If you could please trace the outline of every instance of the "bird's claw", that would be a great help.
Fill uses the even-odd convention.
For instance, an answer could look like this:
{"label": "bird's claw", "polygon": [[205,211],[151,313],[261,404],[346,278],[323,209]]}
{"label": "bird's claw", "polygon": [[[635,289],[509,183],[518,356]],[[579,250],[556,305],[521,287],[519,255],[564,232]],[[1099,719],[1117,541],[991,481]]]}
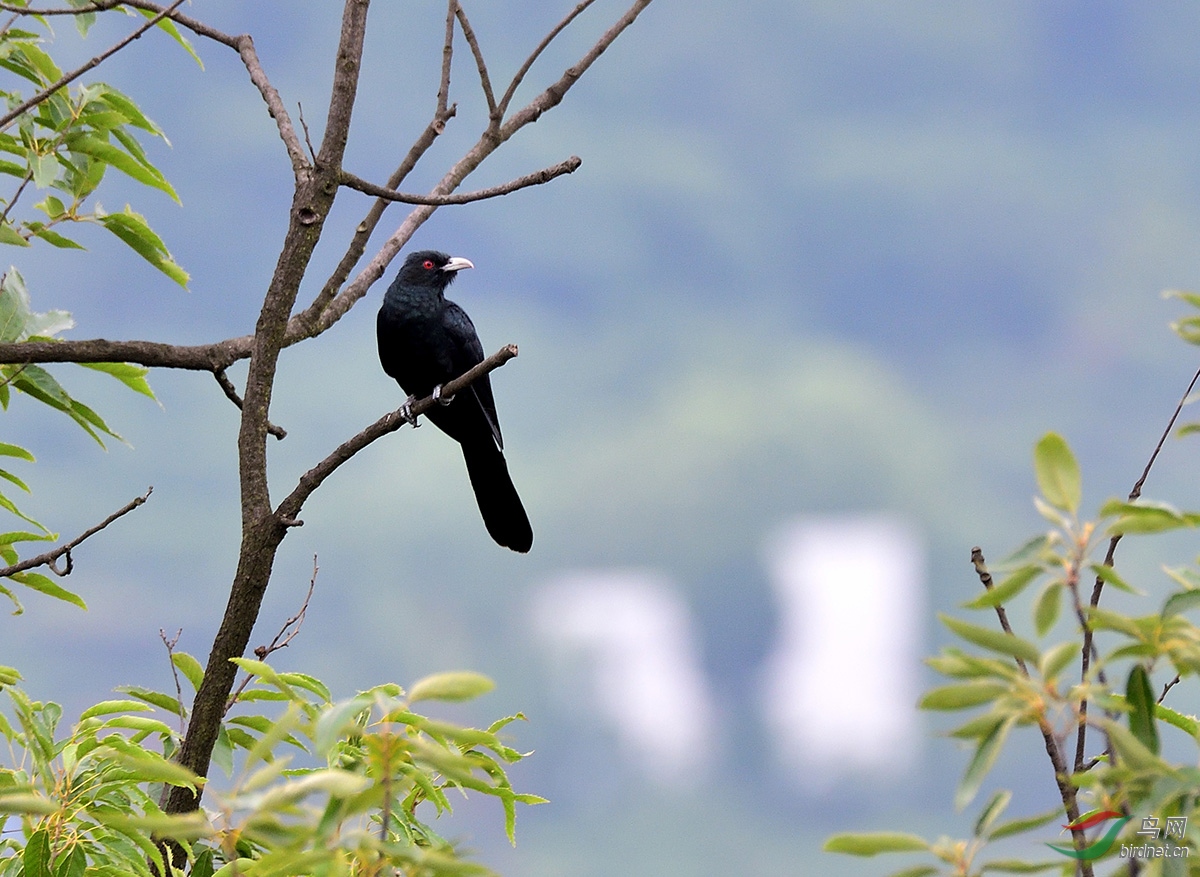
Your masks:
{"label": "bird's claw", "polygon": [[401,417],[414,428],[418,428],[420,424],[418,419],[418,415],[413,414],[412,410],[412,404],[417,401],[416,396],[409,396],[400,408]]}
{"label": "bird's claw", "polygon": [[443,406],[449,406],[453,401],[456,396],[452,395],[445,397],[442,396],[442,385],[438,384],[434,388],[431,395],[434,400]]}

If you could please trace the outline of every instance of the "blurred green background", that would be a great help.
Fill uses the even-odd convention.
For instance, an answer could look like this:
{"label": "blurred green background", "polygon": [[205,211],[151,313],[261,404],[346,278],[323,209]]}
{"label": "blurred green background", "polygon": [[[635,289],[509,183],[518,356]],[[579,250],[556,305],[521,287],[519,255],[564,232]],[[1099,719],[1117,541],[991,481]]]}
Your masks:
{"label": "blurred green background", "polygon": [[[518,848],[508,849],[495,802],[465,803],[445,828],[506,875],[876,874],[900,863],[826,857],[818,846],[832,831],[896,828],[934,835],[967,831],[973,814],[952,811],[952,791],[967,757],[911,706],[931,678],[919,661],[944,639],[931,617],[976,595],[970,547],[997,559],[1037,530],[1029,449],[1046,429],[1066,434],[1085,467],[1085,505],[1129,492],[1197,361],[1166,327],[1182,310],[1159,291],[1199,285],[1200,8],[1181,2],[654,2],[558,107],[491,158],[465,187],[489,185],[580,154],[575,175],[489,202],[439,210],[412,240],[474,261],[452,290],[490,350],[517,342],[522,355],[493,376],[511,471],[535,525],[535,549],[525,558],[496,548],[480,524],[457,448],[433,429],[406,430],[373,445],[318,491],[283,547],[254,642],[266,641],[301,602],[317,555],[321,573],[304,630],[277,662],[321,676],[338,693],[460,666],[493,674],[498,691],[455,717],[476,720],[523,709],[516,745],[538,752],[514,771],[514,782],[553,801],[518,814]],[[206,657],[237,551],[236,410],[203,375],[153,373],[161,408],[79,368],[54,372],[131,443],[104,453],[57,414],[19,398],[4,417],[5,437],[37,452],[28,511],[70,536],[154,485],[151,503],[78,550],[72,581],[90,612],[29,595],[25,617],[0,620],[0,662],[22,668],[30,693],[76,711],[120,684],[172,685],[158,630],[184,628],[180,648]],[[87,253],[11,250],[39,309],[67,308],[79,323],[70,336],[204,342],[250,332],[285,229],[291,172],[272,122],[233,52],[195,38],[205,70],[156,32],[101,66],[98,76],[131,94],[173,142],[148,146],[184,205],[113,177],[101,202],[143,211],[193,279],[185,293],[94,229]],[[285,352],[271,417],[290,433],[269,448],[276,497],[319,457],[402,400],[376,360],[373,322],[383,283],[330,332]],[[374,5],[346,168],[382,182],[433,113],[445,6],[434,2]],[[341,4],[203,1],[188,12],[228,32],[250,32],[273,83],[320,137]],[[510,73],[571,4],[526,0],[466,6],[497,80]],[[477,137],[486,113],[462,42],[451,86],[459,114],[404,187],[422,191]],[[1017,737],[989,784],[1015,787],[1012,816],[1045,811],[1057,798],[1039,738]],[[532,71],[525,98],[572,63],[625,7],[605,0],[591,8]],[[1194,441],[1170,443],[1146,493],[1184,506],[1198,503]],[[344,190],[300,297],[311,300],[370,202]],[[1167,588],[1156,561],[1186,562],[1197,550],[1183,537],[1122,549],[1128,575],[1154,594]],[[51,49],[65,68],[125,32],[128,21],[101,21],[85,45],[63,24]],[[1196,710],[1195,692],[1180,690],[1176,709]],[[401,221],[398,209],[381,223],[377,243]]]}

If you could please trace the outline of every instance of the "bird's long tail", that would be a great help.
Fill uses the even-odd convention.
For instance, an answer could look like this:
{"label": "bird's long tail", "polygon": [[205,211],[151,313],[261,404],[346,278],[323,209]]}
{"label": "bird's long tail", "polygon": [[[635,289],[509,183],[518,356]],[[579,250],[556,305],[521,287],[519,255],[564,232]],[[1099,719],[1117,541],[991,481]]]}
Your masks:
{"label": "bird's long tail", "polygon": [[509,474],[504,456],[488,436],[488,441],[463,444],[462,449],[469,476],[485,526],[493,539],[500,545],[521,553],[528,552],[532,546],[533,536],[531,525]]}

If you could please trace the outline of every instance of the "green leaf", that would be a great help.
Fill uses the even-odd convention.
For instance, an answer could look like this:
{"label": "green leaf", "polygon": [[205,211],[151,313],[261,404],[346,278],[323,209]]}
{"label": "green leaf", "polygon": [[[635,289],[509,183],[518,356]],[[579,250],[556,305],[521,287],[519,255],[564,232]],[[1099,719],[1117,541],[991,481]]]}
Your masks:
{"label": "green leaf", "polygon": [[125,713],[133,711],[143,712],[149,709],[144,703],[133,700],[112,700],[100,702],[83,711],[80,716],[80,721],[97,716],[119,713]]}
{"label": "green leaf", "polygon": [[421,679],[410,688],[409,701],[414,703],[422,700],[467,701],[489,692],[495,687],[495,683],[489,678],[481,674],[469,671],[460,671],[435,674]]}
{"label": "green leaf", "polygon": [[53,877],[50,867],[50,846],[48,832],[44,829],[39,829],[30,837],[23,854],[24,877]]}
{"label": "green leaf", "polygon": [[62,71],[48,54],[35,44],[31,43],[21,43],[17,49],[29,62],[32,67],[41,75],[44,84],[48,85],[63,77]]}
{"label": "green leaf", "polygon": [[1065,818],[1061,807],[1056,807],[1044,813],[1033,816],[1019,818],[1007,821],[995,827],[990,834],[990,840],[996,840],[1010,836],[1021,834],[1036,828],[1040,828],[1058,819]]}
{"label": "green leaf", "polygon": [[1105,517],[1117,517],[1108,527],[1109,534],[1149,534],[1165,532],[1184,527],[1195,527],[1200,521],[1200,515],[1193,513],[1184,513],[1165,503],[1142,501],[1133,503],[1117,500],[1111,500],[1102,506],[1101,515]]}
{"label": "green leaf", "polygon": [[140,128],[164,139],[162,129],[155,123],[143,114],[139,107],[129,98],[121,92],[109,85],[104,85],[97,98],[123,115],[133,126]]}
{"label": "green leaf", "polygon": [[893,872],[887,877],[933,877],[940,873],[938,868],[932,866],[923,865],[907,868],[897,872]]}
{"label": "green leaf", "polygon": [[[103,746],[96,750],[107,758],[134,772],[139,782],[160,782],[193,789],[202,781],[197,775],[180,764],[167,760],[149,750],[132,747],[126,750],[112,746]],[[115,824],[130,825],[131,823],[106,819],[100,819],[106,824]],[[107,739],[112,740],[115,734]]]}
{"label": "green leaf", "polygon": [[1053,627],[1059,617],[1061,604],[1061,597],[1063,586],[1061,582],[1055,581],[1044,587],[1035,604],[1034,611],[1035,630],[1038,636],[1045,636]]}
{"label": "green leaf", "polygon": [[[167,33],[188,53],[201,69],[203,69],[203,63],[189,41],[182,35],[171,18],[164,18],[155,26]],[[154,14],[152,10],[138,10],[142,15],[149,18]]]}
{"label": "green leaf", "polygon": [[1016,721],[1016,716],[1010,716],[996,724],[990,733],[980,740],[969,765],[956,791],[955,798],[955,807],[961,811],[973,798],[1002,749],[1008,734]]}
{"label": "green leaf", "polygon": [[928,841],[916,835],[897,832],[874,832],[872,833],[845,833],[835,835],[826,840],[822,847],[822,851],[868,857],[883,853],[928,851],[931,846]]}
{"label": "green leaf", "polygon": [[66,854],[61,856],[54,869],[54,877],[83,877],[87,864],[85,851],[81,845],[75,845]]}
{"label": "green leaf", "polygon": [[1044,571],[1040,565],[1028,565],[1019,568],[1013,572],[1001,582],[978,597],[964,604],[964,608],[973,609],[981,609],[994,608],[1009,601],[1020,593]]}
{"label": "green leaf", "polygon": [[55,155],[51,154],[31,156],[30,165],[33,181],[36,187],[40,189],[48,188],[58,176],[60,169],[60,165]]}
{"label": "green leaf", "polygon": [[137,699],[158,707],[167,711],[174,715],[181,715],[181,705],[176,698],[166,694],[136,686],[120,686],[116,689]]}
{"label": "green leaf", "polygon": [[194,689],[198,690],[203,679],[204,671],[198,660],[187,652],[174,652],[171,656],[172,662],[187,679]]}
{"label": "green leaf", "polygon": [[967,641],[986,649],[1019,658],[1032,663],[1038,660],[1040,653],[1033,644],[1017,636],[964,622],[939,613],[939,619],[954,633]]}
{"label": "green leaf", "polygon": [[1081,499],[1081,475],[1077,461],[1064,438],[1056,433],[1047,433],[1035,446],[1034,457],[1035,473],[1038,485],[1043,497],[1056,508],[1074,515],[1077,510]]}
{"label": "green leaf", "polygon": [[12,225],[6,221],[0,224],[0,243],[24,247],[30,246],[28,241],[14,229]]}
{"label": "green leaf", "polygon": [[48,228],[40,227],[34,230],[34,236],[39,239],[44,241],[59,249],[64,249],[68,248],[73,249],[85,250],[86,248],[69,238]]}
{"label": "green leaf", "polygon": [[16,457],[31,462],[35,462],[35,456],[26,449],[10,443],[0,442],[0,456],[5,456]]}
{"label": "green leaf", "polygon": [[1113,567],[1107,565],[1092,563],[1087,566],[1096,576],[1106,584],[1125,592],[1138,596],[1145,596],[1145,594],[1127,583],[1116,571]]}
{"label": "green leaf", "polygon": [[1155,706],[1155,714],[1156,718],[1176,727],[1193,738],[1200,736],[1200,721],[1194,716],[1184,715],[1158,702]]}
{"label": "green leaf", "polygon": [[111,375],[133,390],[157,401],[153,391],[147,381],[146,376],[150,370],[144,367],[122,362],[99,362],[95,363],[79,363],[85,367]]}
{"label": "green leaf", "polygon": [[86,611],[87,607],[83,599],[76,594],[62,587],[44,575],[37,573],[26,571],[12,574],[9,578],[33,590],[56,599],[73,604]]}
{"label": "green leaf", "polygon": [[979,874],[995,873],[1030,874],[1053,870],[1062,870],[1063,866],[1062,861],[1055,861],[1036,863],[1030,863],[1016,859],[1005,859],[1001,860],[993,860],[982,865]]}
{"label": "green leaf", "polygon": [[1081,651],[1080,644],[1073,642],[1064,642],[1043,653],[1038,662],[1039,672],[1043,679],[1049,681],[1055,679],[1071,662],[1075,657],[1080,655]]}
{"label": "green leaf", "polygon": [[1173,594],[1165,602],[1161,614],[1164,620],[1176,615],[1181,615],[1187,612],[1200,607],[1200,590],[1189,590]]}
{"label": "green leaf", "polygon": [[1110,742],[1116,750],[1121,761],[1134,770],[1166,771],[1165,765],[1145,744],[1117,721],[1100,718],[1100,722],[1107,732]]}
{"label": "green leaf", "polygon": [[1127,682],[1126,701],[1130,708],[1129,719],[1130,729],[1134,736],[1153,753],[1157,755],[1160,750],[1160,744],[1155,716],[1155,698],[1146,669],[1142,664],[1138,663],[1132,666]]}
{"label": "green leaf", "polygon": [[981,838],[989,837],[989,831],[991,827],[1007,807],[1011,800],[1013,794],[1007,790],[998,790],[981,812],[974,829],[974,836]]}
{"label": "green leaf", "polygon": [[[30,792],[0,792],[0,813],[12,814],[49,815],[58,812],[60,806],[57,802],[38,793]],[[34,843],[31,838],[30,844]]]}
{"label": "green leaf", "polygon": [[173,259],[162,240],[151,230],[144,217],[136,213],[127,205],[125,211],[120,213],[97,215],[98,220],[107,229],[123,241],[148,262],[186,289],[189,276]]}
{"label": "green leaf", "polygon": [[970,683],[941,686],[928,691],[919,701],[918,708],[928,710],[957,710],[970,708],[995,701],[1009,690],[1009,686],[1001,683],[986,681],[976,681]]}
{"label": "green leaf", "polygon": [[180,203],[177,193],[163,175],[152,165],[140,161],[134,156],[95,133],[83,132],[68,135],[65,139],[66,146],[72,152],[86,155],[116,168],[137,181],[167,193],[175,202]]}
{"label": "green leaf", "polygon": [[214,873],[214,863],[213,865],[214,854],[214,850],[205,850],[197,856],[190,872],[189,877],[213,877]]}

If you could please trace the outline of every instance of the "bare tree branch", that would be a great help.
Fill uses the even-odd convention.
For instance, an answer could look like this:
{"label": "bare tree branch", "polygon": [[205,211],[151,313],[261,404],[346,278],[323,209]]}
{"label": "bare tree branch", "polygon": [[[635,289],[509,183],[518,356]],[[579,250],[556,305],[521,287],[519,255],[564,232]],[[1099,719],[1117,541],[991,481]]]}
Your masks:
{"label": "bare tree branch", "polygon": [[[272,510],[267,473],[266,441],[269,411],[279,357],[284,346],[292,308],[338,190],[337,177],[344,152],[362,56],[369,0],[345,0],[326,128],[315,167],[296,167],[296,181],[286,235],[255,326],[238,438],[238,461],[242,524],[238,566],[231,585],[230,596],[193,704],[191,725],[177,757],[180,763],[202,776],[207,773],[227,701],[237,675],[231,660],[244,654],[270,579],[275,555],[288,528]],[[175,786],[164,808],[167,813],[189,812],[198,808],[200,791]],[[288,152],[301,149],[292,129]],[[243,43],[243,51],[252,46],[248,38]]]}
{"label": "bare tree branch", "polygon": [[513,98],[523,79],[537,59],[556,37],[577,17],[592,4],[595,0],[583,0],[562,20],[548,33],[528,57],[514,76],[500,101],[498,108],[501,118],[506,113]]}
{"label": "bare tree branch", "polygon": [[384,200],[418,205],[449,205],[464,204],[504,195],[529,187],[546,183],[560,176],[574,172],[583,164],[579,157],[573,155],[568,160],[499,185],[471,192],[434,196],[403,193],[373,184],[345,171],[340,176],[342,183],[349,187]]}
{"label": "bare tree branch", "polygon": [[40,8],[28,7],[6,2],[0,3],[0,11],[12,12],[20,16],[43,16],[70,15],[74,16],[109,10],[119,5],[121,0],[96,0],[98,1],[82,7],[68,7]]}
{"label": "bare tree branch", "polygon": [[[298,524],[297,518],[305,501],[330,475],[360,451],[378,439],[399,429],[409,422],[402,407],[384,416],[345,442],[301,477],[298,484],[280,504],[275,512],[277,520]],[[466,389],[470,384],[519,355],[516,345],[509,344],[442,387],[442,397],[448,398]],[[439,403],[431,396],[412,403],[409,411],[413,419]]]}
{"label": "bare tree branch", "polygon": [[451,66],[453,51],[453,41],[455,14],[457,6],[457,0],[449,0],[448,4],[442,55],[442,65],[439,88],[437,95],[437,110],[435,116],[440,116],[447,112],[448,106]]}
{"label": "bare tree branch", "polygon": [[249,356],[251,336],[242,336],[213,344],[199,345],[180,345],[147,341],[111,341],[104,339],[11,342],[0,344],[0,363],[7,364],[70,362],[131,362],[146,366],[215,372]]}
{"label": "bare tree branch", "polygon": [[344,7],[341,31],[325,131],[316,162],[328,168],[340,168],[347,143],[349,128],[357,91],[369,0],[347,0]]}
{"label": "bare tree branch", "polygon": [[[357,226],[345,253],[335,269],[309,307],[295,316],[289,329],[289,342],[318,334],[320,330],[317,320],[361,258],[368,242],[384,212],[391,202],[385,199],[378,199]],[[437,138],[444,132],[447,121],[456,114],[456,105],[448,103],[451,67],[456,0],[449,0],[442,56],[442,69],[434,116],[387,181],[387,189],[396,190]]]}
{"label": "bare tree branch", "polygon": [[[70,552],[89,538],[107,527],[119,518],[145,503],[154,488],[150,487],[144,495],[136,498],[106,518],[98,524],[88,529],[71,541],[49,551],[0,569],[0,578],[7,577],[43,565],[49,566],[60,575],[70,574],[71,566]],[[65,555],[67,559],[67,567],[65,571],[58,571],[54,566],[55,562]]]}
{"label": "bare tree branch", "polygon": [[28,110],[46,100],[54,93],[139,38],[147,31],[155,26],[185,1],[176,0],[173,4],[150,18],[126,37],[77,68],[65,74],[53,84],[36,93],[0,118],[0,130],[7,128],[15,119]]}
{"label": "bare tree branch", "polygon": [[257,55],[252,38],[248,34],[230,35],[175,10],[147,0],[122,0],[120,5],[163,14],[196,34],[225,45],[237,51],[254,84],[267,104],[269,114],[275,121],[297,178],[304,174],[309,165],[293,124],[278,93],[269,80]]}
{"label": "bare tree branch", "polygon": [[475,60],[481,85],[489,111],[490,127],[494,127],[499,125],[500,118],[486,63],[474,32],[460,2],[455,2],[455,13]]}
{"label": "bare tree branch", "polygon": [[[212,373],[225,394],[235,405],[240,411],[243,407],[243,401],[223,368]],[[280,440],[286,438],[287,433],[283,428],[268,422],[266,431]]]}
{"label": "bare tree branch", "polygon": [[[251,354],[252,337],[244,336],[209,345],[186,347],[139,341],[117,342],[102,340],[0,344],[0,363],[127,361],[149,366],[215,371]],[[437,204],[418,204],[354,280],[338,291],[365,247],[366,242],[387,204],[380,198],[357,229],[353,243],[311,306],[290,319],[283,344],[287,346],[321,333],[337,322],[373,285],[414,232],[435,211]],[[500,141],[483,137],[448,171],[430,193],[432,197],[448,195],[500,145],[522,127],[536,121],[540,115],[559,103],[571,86],[652,1],[637,0],[561,78],[501,126]],[[419,139],[389,182],[397,185],[436,138],[444,121],[438,114]],[[184,23],[176,12],[173,19],[206,36],[211,29],[196,22]],[[139,8],[158,8],[145,0],[126,0]],[[298,140],[295,147],[303,159]],[[455,112],[451,105],[447,118]],[[238,38],[229,38],[235,46]]]}
{"label": "bare tree branch", "polygon": [[527,105],[504,122],[501,131],[501,140],[506,140],[519,129],[536,120],[545,112],[560,103],[566,93],[596,60],[615,40],[625,29],[629,27],[652,0],[636,0],[633,4],[601,37],[576,64],[568,68],[556,82],[546,89]]}
{"label": "bare tree branch", "polygon": [[[448,171],[429,194],[436,196],[449,194],[494,151],[524,126],[537,121],[543,113],[560,103],[566,93],[591,65],[640,14],[652,0],[636,0],[633,4],[561,78],[500,126],[499,132],[486,131],[476,144]],[[299,340],[324,331],[339,320],[369,289],[383,274],[390,262],[416,231],[436,211],[436,205],[422,204],[413,209],[371,260],[350,283],[328,301],[316,315],[306,312],[303,320],[294,318],[288,329],[288,341]]]}
{"label": "bare tree branch", "polygon": [[[199,20],[177,11],[171,11],[169,16],[173,21],[187,28],[197,35],[226,45],[237,50],[240,37],[225,33]],[[121,0],[113,6],[121,5],[152,12],[160,12],[164,10],[163,6],[150,0]]]}

